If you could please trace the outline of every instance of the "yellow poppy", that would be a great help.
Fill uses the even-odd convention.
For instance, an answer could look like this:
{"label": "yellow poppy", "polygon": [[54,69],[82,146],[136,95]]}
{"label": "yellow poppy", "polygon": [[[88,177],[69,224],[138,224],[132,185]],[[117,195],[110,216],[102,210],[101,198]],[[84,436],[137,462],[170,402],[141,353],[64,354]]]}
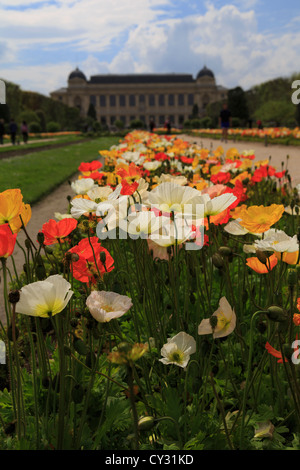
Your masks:
{"label": "yellow poppy", "polygon": [[241,211],[240,216],[241,220],[240,224],[249,231],[253,233],[262,233],[270,229],[271,226],[273,225],[281,218],[284,211],[284,206],[282,205],[273,204],[269,206],[251,206]]}
{"label": "yellow poppy", "polygon": [[21,212],[23,203],[22,201],[23,197],[21,193],[21,190],[17,188],[18,189],[9,189],[1,193],[0,194],[0,225],[7,223],[10,223],[11,220],[17,218]]}

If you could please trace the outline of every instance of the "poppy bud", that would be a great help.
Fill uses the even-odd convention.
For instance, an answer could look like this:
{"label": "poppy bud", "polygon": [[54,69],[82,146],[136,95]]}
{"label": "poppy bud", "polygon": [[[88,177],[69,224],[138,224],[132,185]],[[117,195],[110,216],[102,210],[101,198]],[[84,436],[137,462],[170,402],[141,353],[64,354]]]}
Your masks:
{"label": "poppy bud", "polygon": [[229,247],[225,246],[221,246],[219,249],[219,253],[223,256],[231,256],[232,254],[232,249]]}
{"label": "poppy bud", "polygon": [[25,247],[28,249],[30,249],[31,245],[30,240],[26,238],[24,244],[25,242]]}
{"label": "poppy bud", "polygon": [[155,421],[154,417],[150,416],[146,416],[139,419],[138,424],[138,429],[141,431],[148,431],[152,429],[155,423]]}
{"label": "poppy bud", "polygon": [[13,290],[9,292],[8,297],[10,303],[13,304],[17,304],[15,303],[19,302],[20,297],[20,293],[19,290]]}
{"label": "poppy bud", "polygon": [[46,253],[50,255],[53,254],[53,248],[50,246],[45,246],[44,248]]}
{"label": "poppy bud", "polygon": [[212,259],[213,265],[219,269],[221,269],[224,265],[224,261],[222,257],[219,253],[214,253],[212,257]]}
{"label": "poppy bud", "polygon": [[101,251],[100,254],[100,260],[102,264],[105,264],[106,260],[106,253],[103,251]]}
{"label": "poppy bud", "polygon": [[44,241],[44,233],[42,232],[38,232],[37,236],[37,240],[40,245],[43,245]]}
{"label": "poppy bud", "polygon": [[267,311],[266,313],[269,319],[276,322],[284,322],[286,319],[287,318],[285,313],[283,309],[281,307],[277,306],[270,306]]}
{"label": "poppy bud", "polygon": [[46,272],[44,265],[37,265],[35,271],[36,276],[39,281],[43,280],[47,277]]}

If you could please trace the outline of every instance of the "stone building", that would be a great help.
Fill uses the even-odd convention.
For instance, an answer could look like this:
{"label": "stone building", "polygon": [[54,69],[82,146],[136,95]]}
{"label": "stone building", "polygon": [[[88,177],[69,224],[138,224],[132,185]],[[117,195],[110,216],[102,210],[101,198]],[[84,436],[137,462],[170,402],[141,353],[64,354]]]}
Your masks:
{"label": "stone building", "polygon": [[163,126],[167,116],[174,127],[181,127],[184,121],[191,117],[194,105],[198,107],[199,117],[205,115],[205,108],[209,103],[222,100],[227,98],[227,89],[216,84],[213,72],[204,65],[195,78],[190,74],[120,74],[94,75],[88,80],[82,71],[77,68],[68,76],[68,87],[59,89],[49,94],[52,98],[70,106],[79,108],[82,116],[86,116],[91,102],[94,105],[97,117],[100,122],[109,126],[113,126],[116,120],[121,120],[126,128],[133,119],[141,119],[148,127],[151,117],[157,126]]}

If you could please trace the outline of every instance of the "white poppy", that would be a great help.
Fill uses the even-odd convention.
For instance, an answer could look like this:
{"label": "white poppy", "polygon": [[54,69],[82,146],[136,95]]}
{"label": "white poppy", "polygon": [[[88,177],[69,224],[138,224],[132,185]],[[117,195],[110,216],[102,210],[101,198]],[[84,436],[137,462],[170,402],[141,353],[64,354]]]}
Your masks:
{"label": "white poppy", "polygon": [[202,320],[198,328],[198,335],[213,334],[213,338],[219,338],[227,336],[235,329],[236,323],[236,316],[234,310],[233,310],[225,297],[221,297],[219,304],[219,307],[215,313],[211,316],[217,318],[217,322],[215,328],[212,328],[211,319],[206,319]]}
{"label": "white poppy", "polygon": [[83,179],[79,179],[74,182],[71,183],[71,187],[76,194],[79,195],[79,194],[84,195],[91,189],[95,186],[96,186],[94,180],[91,178],[81,178]]}
{"label": "white poppy", "polygon": [[71,213],[72,217],[77,219],[81,216],[83,215],[87,215],[91,213],[94,214],[97,208],[97,203],[91,200],[86,199],[82,198],[76,198],[71,201],[72,208],[71,206]]}
{"label": "white poppy", "polygon": [[87,193],[88,196],[91,200],[96,201],[94,200],[106,201],[111,193],[113,192],[113,189],[109,186],[102,186],[104,187],[97,186],[93,187],[95,188],[90,189]]}
{"label": "white poppy", "polygon": [[48,317],[53,316],[61,312],[65,308],[73,294],[73,290],[70,290],[71,284],[60,275],[56,274],[49,277],[43,281],[38,281],[27,285],[21,288],[20,293],[20,299],[16,306],[16,310],[18,313],[35,316],[44,317]]}
{"label": "white poppy", "polygon": [[169,338],[167,343],[162,346],[161,350],[161,354],[163,358],[159,360],[164,364],[174,364],[183,368],[186,367],[190,359],[190,355],[196,353],[196,343],[195,339],[191,336],[184,332],[181,332],[171,338]]}
{"label": "white poppy", "polygon": [[92,291],[86,300],[86,304],[92,316],[99,322],[108,322],[113,319],[118,318],[125,314],[133,305],[131,300],[129,297],[112,292],[102,291]]}

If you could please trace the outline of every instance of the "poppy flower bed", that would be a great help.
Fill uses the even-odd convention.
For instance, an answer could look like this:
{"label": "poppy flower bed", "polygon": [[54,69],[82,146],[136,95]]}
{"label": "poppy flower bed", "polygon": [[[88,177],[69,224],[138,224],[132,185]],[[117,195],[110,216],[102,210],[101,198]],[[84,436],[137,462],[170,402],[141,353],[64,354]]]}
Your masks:
{"label": "poppy flower bed", "polygon": [[24,248],[24,272],[20,274],[7,268],[7,259],[13,255],[19,232],[30,223],[31,211],[18,188],[0,192],[0,250],[2,286],[6,310],[6,323],[1,325],[1,338],[6,351],[1,369],[0,413],[1,419],[0,444],[2,449],[163,450],[216,450],[299,449],[300,399],[300,381],[298,359],[298,331],[300,323],[299,264],[299,186],[294,186],[286,163],[278,170],[267,161],[255,161],[252,152],[218,148],[214,152],[186,142],[175,135],[161,136],[142,131],[132,131],[117,145],[99,152],[105,161],[82,162],[78,179],[72,182],[68,214],[55,213],[53,219],[45,221],[35,239],[27,237]]}

